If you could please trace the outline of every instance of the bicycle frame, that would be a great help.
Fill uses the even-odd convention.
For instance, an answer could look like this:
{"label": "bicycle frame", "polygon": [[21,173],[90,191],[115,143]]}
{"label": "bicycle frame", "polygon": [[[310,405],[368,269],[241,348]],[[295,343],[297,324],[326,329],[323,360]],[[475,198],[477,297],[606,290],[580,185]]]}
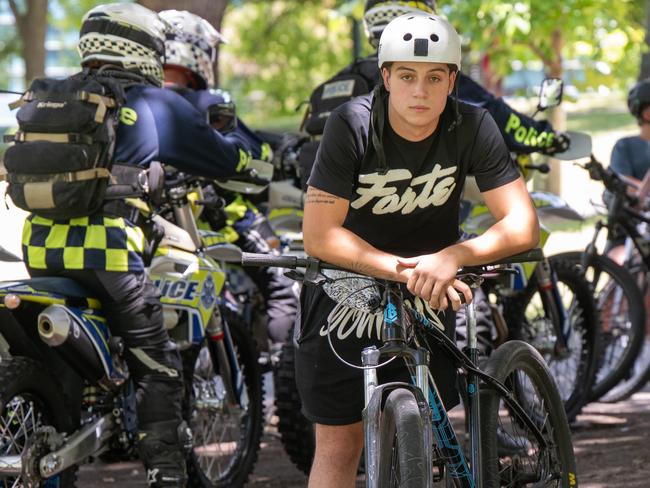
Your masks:
{"label": "bicycle frame", "polygon": [[[405,329],[403,323],[405,309],[399,285],[387,282],[383,300],[384,326],[382,330],[382,348],[369,347],[362,350],[362,360],[364,368],[365,408],[363,412],[365,442],[366,488],[378,487],[378,453],[380,449],[379,426],[382,400],[386,394],[396,388],[406,388],[413,392],[418,403],[423,421],[432,426],[432,430],[425,432],[424,439],[428,465],[425,472],[432,473],[432,444],[430,434],[433,433],[437,447],[456,488],[475,488],[481,486],[481,459],[479,379],[502,394],[506,403],[518,414],[543,447],[547,447],[547,443],[539,429],[502,384],[475,367],[479,352],[477,346],[476,317],[473,303],[467,305],[469,347],[467,355],[460,351],[452,340],[414,309],[409,310],[409,314],[414,321],[432,333],[433,337],[467,372],[467,381],[470,452],[470,461],[469,465],[428,368],[429,354],[425,348],[412,348],[407,345]],[[392,383],[378,385],[377,370],[381,358],[386,356],[408,358],[415,364],[414,384]],[[480,284],[480,278],[474,287]]]}

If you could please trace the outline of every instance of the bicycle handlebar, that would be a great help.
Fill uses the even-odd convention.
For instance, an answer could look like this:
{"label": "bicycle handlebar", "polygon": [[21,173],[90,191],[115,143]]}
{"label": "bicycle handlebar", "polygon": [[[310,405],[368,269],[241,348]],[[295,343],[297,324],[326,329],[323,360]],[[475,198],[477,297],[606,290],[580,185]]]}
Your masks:
{"label": "bicycle handlebar", "polygon": [[[341,267],[331,264],[323,262],[315,258],[286,255],[275,256],[266,254],[250,253],[244,252],[242,256],[241,264],[244,266],[259,267],[277,267],[293,269],[300,268],[304,268],[316,266],[320,269],[331,269],[348,271]],[[501,259],[491,263],[483,265],[466,267],[459,270],[459,274],[464,274],[491,271],[490,267],[507,264],[512,264],[524,262],[533,262],[542,261],[544,257],[542,250],[537,248],[531,250]]]}

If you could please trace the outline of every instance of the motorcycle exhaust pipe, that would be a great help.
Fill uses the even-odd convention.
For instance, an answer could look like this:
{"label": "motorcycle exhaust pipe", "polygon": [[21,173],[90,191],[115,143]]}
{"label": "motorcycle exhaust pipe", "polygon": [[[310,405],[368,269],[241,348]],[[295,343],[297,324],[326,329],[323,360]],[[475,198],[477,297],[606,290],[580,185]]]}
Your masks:
{"label": "motorcycle exhaust pipe", "polygon": [[62,305],[51,305],[40,313],[37,320],[39,335],[42,341],[60,354],[66,362],[72,366],[78,374],[92,382],[96,382],[103,378],[106,374],[101,358],[86,330],[77,323],[76,318]]}

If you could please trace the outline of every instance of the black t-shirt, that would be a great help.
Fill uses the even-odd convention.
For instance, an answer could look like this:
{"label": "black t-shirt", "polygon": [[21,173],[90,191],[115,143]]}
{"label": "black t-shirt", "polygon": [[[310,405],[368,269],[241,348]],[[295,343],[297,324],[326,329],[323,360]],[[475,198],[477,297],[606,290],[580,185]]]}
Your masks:
{"label": "black t-shirt", "polygon": [[462,119],[460,126],[450,132],[449,128],[453,120],[453,101],[449,100],[435,132],[420,142],[411,142],[402,138],[391,129],[387,116],[384,132],[384,146],[389,172],[383,176],[378,173],[376,157],[365,157],[367,149],[372,151],[368,133],[372,95],[366,95],[352,100],[335,109],[329,117],[309,181],[309,185],[350,201],[350,208],[344,226],[380,250],[404,256],[435,252],[456,242],[459,237],[458,214],[461,192],[467,175],[474,175],[481,191],[488,191],[513,181],[520,175],[511,157],[495,122],[486,110],[462,103],[458,104]]}
{"label": "black t-shirt", "polygon": [[[383,135],[388,171],[384,176],[378,174],[376,157],[369,141],[368,130],[370,116],[371,94],[351,100],[335,109],[329,117],[309,181],[311,186],[349,200],[350,206],[344,226],[379,249],[403,256],[410,256],[435,252],[456,242],[459,236],[458,216],[461,191],[467,174],[474,175],[482,192],[514,181],[519,175],[496,124],[486,110],[461,103],[459,109],[463,118],[459,128],[449,131],[454,115],[449,99],[436,131],[423,141],[409,142],[395,133],[386,121]],[[359,365],[362,347],[380,344],[382,314],[371,314],[344,306],[335,312],[335,304],[319,286],[303,285],[300,302],[301,323],[296,360],[299,386],[305,412],[312,420],[323,423],[349,423],[360,420],[363,406],[363,386],[361,373],[340,363],[330,350],[326,336],[328,329],[334,349],[346,360]],[[455,366],[446,354],[433,344],[430,348],[432,373],[447,409],[456,404]],[[404,298],[453,339],[455,315],[451,309],[437,313],[418,297],[413,297],[407,293]],[[380,370],[385,381],[408,381],[410,375],[400,360]]]}

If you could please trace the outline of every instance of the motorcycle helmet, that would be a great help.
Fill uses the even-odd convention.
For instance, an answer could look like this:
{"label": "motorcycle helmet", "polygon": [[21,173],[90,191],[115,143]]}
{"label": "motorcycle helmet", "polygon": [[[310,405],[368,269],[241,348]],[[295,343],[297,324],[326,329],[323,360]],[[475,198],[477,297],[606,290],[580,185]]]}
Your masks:
{"label": "motorcycle helmet", "polygon": [[173,28],[168,34],[165,42],[166,52],[165,67],[172,66],[188,69],[196,78],[199,83],[199,89],[205,89],[213,86],[215,82],[213,65],[216,59],[216,46],[221,42],[225,42],[225,38],[206,20],[199,16],[187,11],[166,10],[159,13],[160,17],[168,22]]}
{"label": "motorcycle helmet", "polygon": [[641,120],[642,111],[650,104],[650,79],[644,79],[636,84],[629,92],[627,100],[628,108],[632,115]]}
{"label": "motorcycle helmet", "polygon": [[367,0],[364,9],[364,15],[363,19],[365,31],[369,41],[373,47],[377,48],[383,29],[394,19],[404,14],[409,13],[423,12],[432,14],[435,13],[435,0],[410,1],[390,0]]}
{"label": "motorcycle helmet", "polygon": [[83,18],[77,47],[83,64],[94,61],[120,66],[125,69],[147,77],[162,86],[163,77],[163,64],[165,56],[165,40],[169,25],[154,12],[138,4],[132,3],[117,3],[97,6],[86,13]]}

